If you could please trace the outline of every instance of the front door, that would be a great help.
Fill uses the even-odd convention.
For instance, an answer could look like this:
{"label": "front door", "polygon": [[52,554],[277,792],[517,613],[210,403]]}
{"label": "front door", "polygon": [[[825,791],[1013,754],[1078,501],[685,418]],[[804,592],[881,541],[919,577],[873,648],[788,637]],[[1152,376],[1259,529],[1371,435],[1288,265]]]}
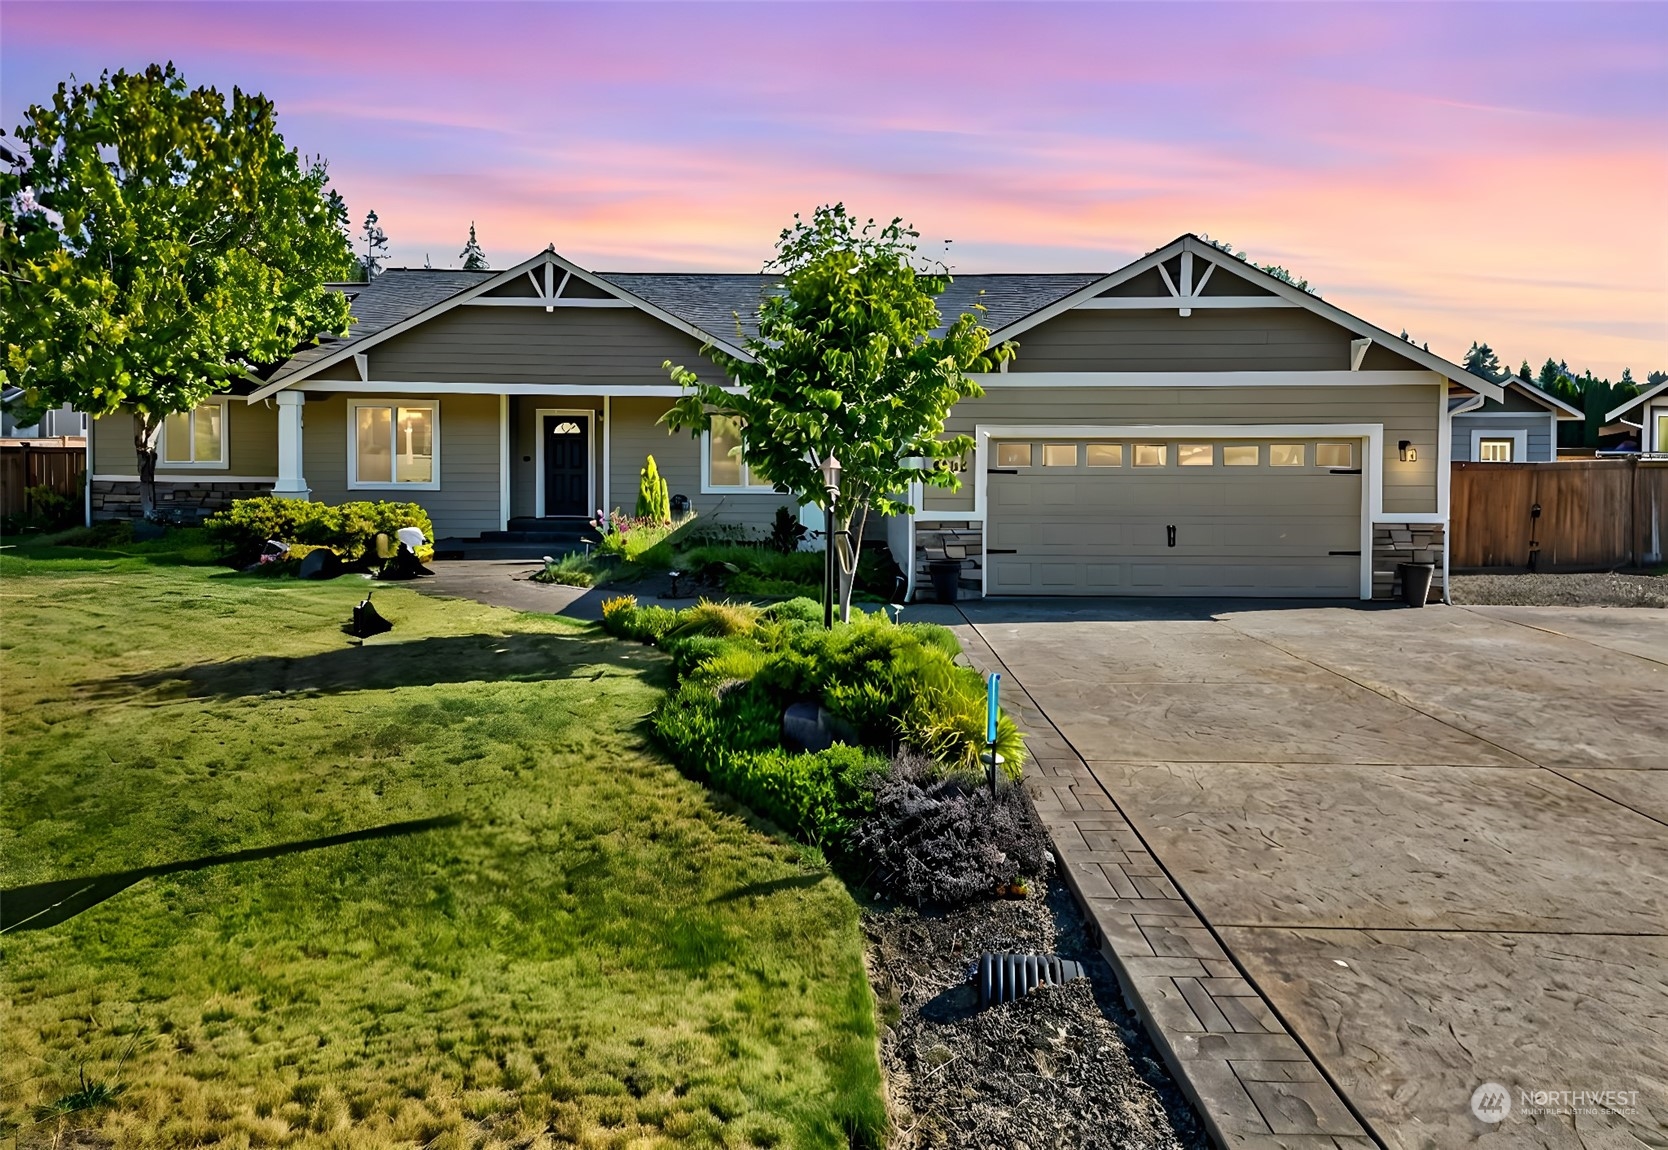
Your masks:
{"label": "front door", "polygon": [[565,415],[544,415],[541,420],[544,467],[544,491],[543,512],[544,516],[582,516],[590,514],[589,499],[589,416]]}

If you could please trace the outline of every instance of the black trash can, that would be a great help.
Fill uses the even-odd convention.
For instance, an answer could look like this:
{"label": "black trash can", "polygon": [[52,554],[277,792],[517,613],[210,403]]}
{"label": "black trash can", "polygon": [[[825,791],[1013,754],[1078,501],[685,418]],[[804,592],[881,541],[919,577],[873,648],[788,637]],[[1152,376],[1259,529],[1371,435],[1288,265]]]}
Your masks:
{"label": "black trash can", "polygon": [[938,603],[951,604],[957,602],[960,576],[963,564],[961,560],[943,559],[928,562],[929,575]]}
{"label": "black trash can", "polygon": [[1397,568],[1402,587],[1403,600],[1406,605],[1414,607],[1426,606],[1434,576],[1435,565],[1430,563],[1401,563]]}

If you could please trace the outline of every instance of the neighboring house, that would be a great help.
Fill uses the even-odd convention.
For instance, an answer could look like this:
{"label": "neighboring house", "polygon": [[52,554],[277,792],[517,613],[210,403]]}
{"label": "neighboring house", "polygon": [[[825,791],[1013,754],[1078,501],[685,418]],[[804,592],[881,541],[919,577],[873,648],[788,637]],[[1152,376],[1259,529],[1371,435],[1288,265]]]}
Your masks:
{"label": "neighboring house", "polygon": [[[1508,391],[1187,235],[1111,274],[958,276],[940,306],[947,321],[979,299],[994,340],[1016,339],[1020,354],[1003,372],[978,377],[987,394],[957,405],[949,429],[976,437],[959,492],[915,490],[916,516],[886,524],[894,553],[918,572],[928,557],[965,552],[969,587],[990,595],[1232,595],[1372,598],[1393,594],[1397,561],[1435,561],[1444,575],[1453,415],[1487,400],[1506,404]],[[655,453],[662,476],[704,516],[763,528],[788,497],[749,473],[734,452],[743,429],[722,425],[695,439],[658,422],[676,396],[662,361],[716,372],[699,350],[709,340],[739,355],[736,313],[748,318],[773,281],[764,275],[592,274],[548,250],[502,273],[395,269],[356,290],[351,335],[302,351],[257,385],[168,422],[157,474],[162,505],[214,506],[257,491],[318,500],[410,499],[424,504],[442,536],[502,529],[511,518],[579,516],[632,502],[644,456]],[[138,502],[129,419],[120,415],[95,421],[92,496],[98,515],[132,514]]]}
{"label": "neighboring house", "polygon": [[19,424],[12,414],[3,408],[22,397],[23,389],[8,386],[0,395],[0,437],[22,439],[81,437],[87,434],[86,416],[67,405],[44,412],[36,422],[25,425]]}
{"label": "neighboring house", "polygon": [[1486,399],[1481,404],[1456,413],[1452,422],[1453,436],[1451,457],[1454,462],[1540,463],[1557,461],[1557,422],[1585,420],[1583,411],[1515,376],[1498,381],[1506,393],[1502,400]]}
{"label": "neighboring house", "polygon": [[1664,381],[1644,391],[1638,396],[1607,413],[1606,420],[1620,420],[1629,425],[1640,429],[1638,440],[1641,454],[1661,456],[1668,455],[1668,381]]}

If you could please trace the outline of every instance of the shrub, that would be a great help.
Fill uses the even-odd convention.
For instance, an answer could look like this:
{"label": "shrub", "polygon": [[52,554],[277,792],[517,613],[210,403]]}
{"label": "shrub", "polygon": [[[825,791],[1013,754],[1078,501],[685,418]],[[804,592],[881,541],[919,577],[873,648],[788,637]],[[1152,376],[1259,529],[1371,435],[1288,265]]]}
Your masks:
{"label": "shrub", "polygon": [[653,454],[647,456],[645,467],[640,470],[639,491],[635,508],[637,517],[657,523],[670,523],[671,517],[668,483],[659,473]]}
{"label": "shrub", "polygon": [[872,777],[873,811],[853,828],[848,843],[852,856],[872,861],[871,879],[889,895],[914,904],[960,904],[991,896],[998,884],[1042,875],[1048,863],[1048,839],[1022,787],[1002,786],[993,797],[987,788],[960,777],[940,775],[929,760],[911,753],[895,759],[885,771]]}
{"label": "shrub", "polygon": [[768,543],[772,550],[784,554],[797,552],[801,543],[807,535],[807,530],[789,506],[781,506],[776,511]]}
{"label": "shrub", "polygon": [[788,621],[820,624],[823,618],[823,608],[820,602],[807,597],[800,596],[776,603],[764,608],[763,614],[765,618],[781,621]]}
{"label": "shrub", "polygon": [[602,623],[605,630],[617,637],[627,637],[625,633],[627,616],[634,616],[637,608],[637,602],[635,596],[626,595],[610,597],[601,603]]}
{"label": "shrub", "polygon": [[596,575],[588,559],[575,551],[545,563],[544,567],[532,576],[532,581],[547,584],[556,584],[581,587],[590,587],[595,583]]}
{"label": "shrub", "polygon": [[703,599],[695,605],[677,613],[678,619],[667,634],[678,637],[701,635],[726,636],[743,635],[753,630],[763,611],[759,608],[748,604],[724,603]]}
{"label": "shrub", "polygon": [[432,560],[433,525],[426,511],[419,504],[391,502],[352,502],[336,505],[267,496],[234,501],[229,508],[208,518],[204,525],[233,561],[252,562],[268,539],[328,547],[352,561],[373,550],[378,533],[393,537],[401,527],[418,527],[428,542],[418,549],[418,559]]}
{"label": "shrub", "polygon": [[714,782],[755,810],[816,846],[843,840],[872,807],[873,792],[868,780],[886,768],[885,758],[859,748],[839,744],[817,753],[791,753],[780,747],[734,755],[712,774]]}

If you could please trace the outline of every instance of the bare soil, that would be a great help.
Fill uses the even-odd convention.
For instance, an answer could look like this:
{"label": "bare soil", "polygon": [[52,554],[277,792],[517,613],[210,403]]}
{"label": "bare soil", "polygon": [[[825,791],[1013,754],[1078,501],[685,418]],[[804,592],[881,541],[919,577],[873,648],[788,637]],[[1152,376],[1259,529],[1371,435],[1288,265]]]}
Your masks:
{"label": "bare soil", "polygon": [[[1111,1150],[1115,1148],[1204,1148],[1209,1145],[1196,1117],[1121,996],[1114,974],[1091,944],[1081,916],[1067,891],[1038,884],[1028,900],[987,902],[952,911],[881,910],[865,915],[870,978],[882,1010],[882,1060],[899,1150],[946,1146],[964,1150]],[[1092,977],[1057,988],[1042,988],[1018,1002],[978,1010],[968,968],[987,950],[1058,954],[1086,963]]]}
{"label": "bare soil", "polygon": [[1452,599],[1456,604],[1510,606],[1668,607],[1668,576],[1609,573],[1553,574],[1538,573],[1451,575]]}

